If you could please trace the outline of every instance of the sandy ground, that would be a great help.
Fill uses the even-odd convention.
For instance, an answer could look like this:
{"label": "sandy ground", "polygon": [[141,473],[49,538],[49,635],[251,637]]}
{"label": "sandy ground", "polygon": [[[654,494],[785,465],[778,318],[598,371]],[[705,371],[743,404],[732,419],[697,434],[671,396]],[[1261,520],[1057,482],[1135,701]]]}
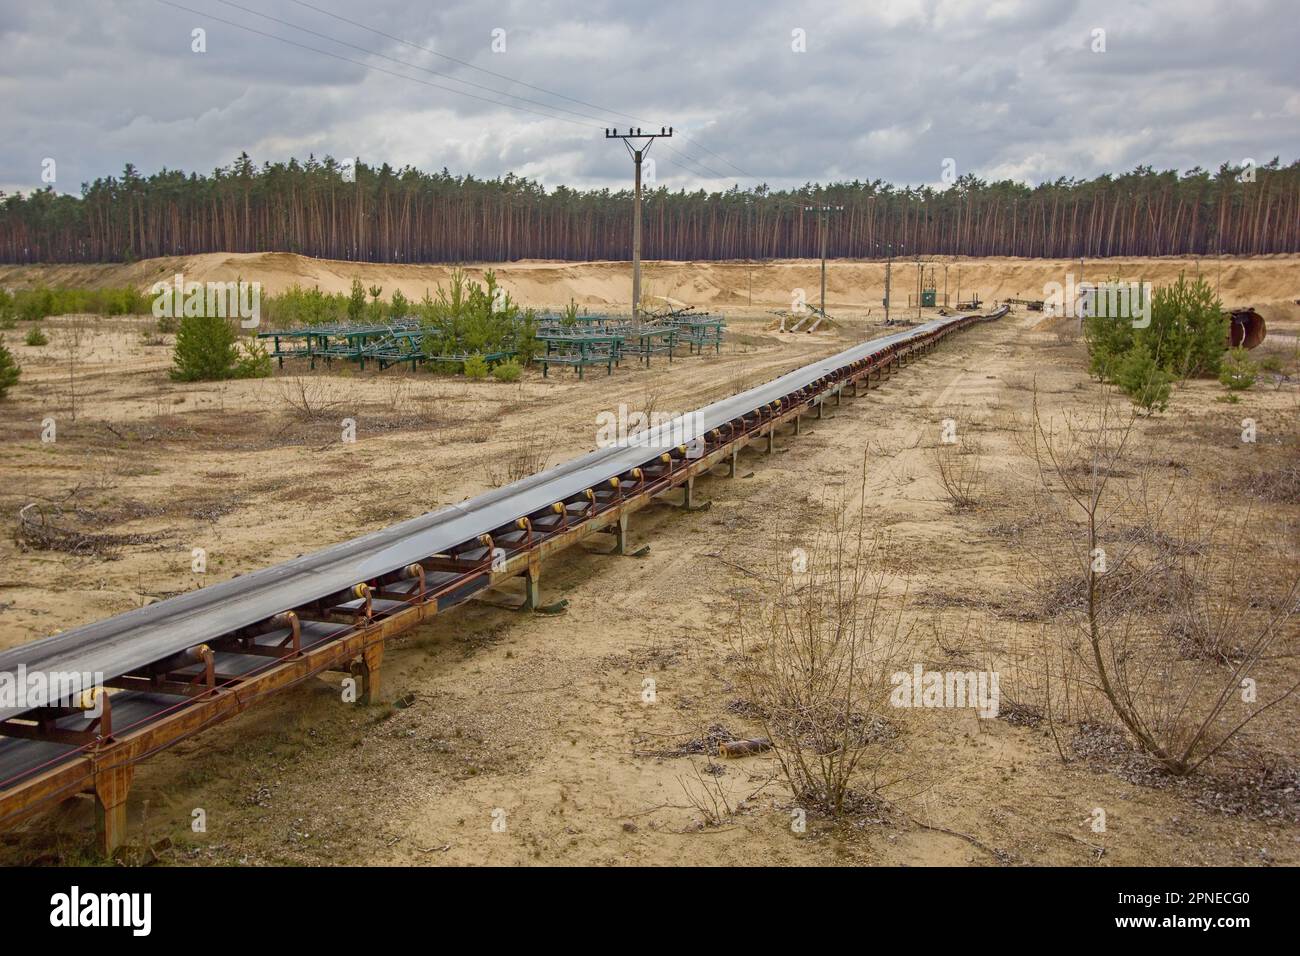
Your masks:
{"label": "sandy ground", "polygon": [[[1079,260],[931,257],[925,262],[941,295],[946,291],[952,305],[977,293],[983,301],[1010,298],[1042,299],[1045,283],[1073,281],[1146,280],[1160,285],[1175,280],[1179,274],[1202,275],[1216,285],[1226,306],[1294,304],[1300,299],[1300,255],[1277,255],[1242,258],[1164,258]],[[414,301],[448,281],[452,265],[398,265],[320,260],[287,253],[213,254],[152,259],[126,265],[0,266],[0,286],[25,287],[40,283],[86,287],[135,285],[142,291],[181,272],[187,281],[258,281],[266,294],[276,294],[296,284],[329,292],[347,292],[354,276],[367,285],[379,284],[388,298],[397,288]],[[643,265],[643,294],[715,309],[746,307],[787,310],[799,289],[812,304],[819,300],[820,264],[806,260],[778,260],[758,263],[653,261]],[[495,265],[468,264],[464,270],[475,279],[491,268],[512,297],[527,307],[559,307],[572,299],[589,309],[627,309],[630,300],[629,263],[622,262],[525,261]],[[833,260],[827,268],[827,310],[845,310],[874,319],[881,316],[887,265],[879,261]],[[895,302],[905,305],[917,286],[918,270],[914,260],[897,259],[890,270]]]}
{"label": "sandy ground", "polygon": [[[741,477],[700,483],[712,509],[692,516],[659,504],[633,518],[634,544],[651,546],[639,560],[573,550],[543,569],[544,601],[569,600],[564,614],[527,616],[478,602],[398,639],[384,660],[389,695],[414,695],[409,708],[344,706],[336,675],[315,680],[150,761],[138,770],[129,812],[136,841],[173,840],[166,863],[1000,864],[1300,864],[1294,797],[1273,817],[1213,796],[1249,775],[1242,758],[1202,786],[1150,786],[1103,759],[1062,763],[1044,727],[944,713],[909,717],[892,759],[891,813],[835,823],[812,815],[805,833],[791,832],[791,799],[770,756],[717,762],[707,756],[659,757],[718,725],[745,736],[760,731],[741,699],[734,619],[779,525],[825,522],[826,501],[858,483],[865,455],[870,518],[888,532],[891,561],[910,594],[903,611],[918,660],[967,663],[1007,655],[1032,620],[1023,564],[1006,530],[1030,519],[1023,506],[1029,462],[1018,438],[1034,380],[1049,411],[1085,409],[1096,397],[1078,339],[1023,312],[963,335],[864,398],[780,441],[774,457],[747,453]],[[879,333],[874,314],[844,308],[834,331],[809,336],[771,333],[766,309],[795,278],[815,289],[815,267],[792,263],[763,268],[764,303],[734,309],[724,352],[577,380],[568,375],[507,385],[404,373],[280,373],[271,380],[180,386],[165,377],[171,351],[143,319],[50,319],[47,348],[13,345],[25,377],[0,409],[0,511],[9,530],[30,501],[75,537],[66,550],[23,550],[9,533],[0,540],[0,647],[11,646],[257,568],[476,494],[536,462],[556,462],[594,446],[597,413],[619,407],[688,410]],[[1295,346],[1272,346],[1291,378],[1265,377],[1234,406],[1221,403],[1218,383],[1196,382],[1177,390],[1167,414],[1138,422],[1141,441],[1171,446],[1192,496],[1216,494],[1226,471],[1271,471],[1300,454]],[[92,808],[75,800],[3,840],[0,860],[75,860],[85,850]],[[934,448],[942,418],[979,436],[987,479],[977,508],[954,512],[937,481]],[[1292,330],[1296,258],[1224,264],[1243,295],[1275,303],[1281,328]],[[1297,702],[1290,700],[1252,727],[1249,753],[1290,774],[1297,765]],[[626,266],[542,263],[502,267],[505,277],[544,272],[553,288],[593,290],[625,282]],[[708,306],[719,299],[663,274],[696,271],[699,283],[745,275],[743,263],[655,270],[660,293]],[[975,284],[984,298],[1010,294],[1040,266],[999,261]],[[1262,502],[1261,520],[1288,541],[1300,542],[1300,500]],[[704,805],[722,797],[734,811],[710,827]],[[1258,421],[1260,444],[1241,446],[1239,419]],[[339,442],[341,418],[357,419],[357,443]],[[207,576],[189,570],[194,547],[208,551]],[[1297,669],[1291,656],[1270,664],[1282,680]],[[56,420],[57,442],[39,441],[44,418]],[[1088,827],[1096,807],[1108,813],[1104,835]],[[190,831],[194,809],[206,812],[207,833]],[[645,678],[657,681],[657,703],[642,702]],[[313,264],[312,282],[343,264]]]}

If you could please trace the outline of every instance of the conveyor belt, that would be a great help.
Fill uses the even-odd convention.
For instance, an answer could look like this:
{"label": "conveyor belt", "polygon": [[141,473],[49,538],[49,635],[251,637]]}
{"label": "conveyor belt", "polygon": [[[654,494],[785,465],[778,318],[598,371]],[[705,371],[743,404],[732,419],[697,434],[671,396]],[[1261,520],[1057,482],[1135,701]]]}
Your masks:
{"label": "conveyor belt", "polygon": [[[111,680],[186,649],[343,590],[451,548],[623,474],[653,457],[658,432],[668,433],[669,424],[651,430],[648,444],[603,448],[481,496],[289,561],[1,652],[0,671],[15,672],[20,664],[28,671],[93,673]],[[962,316],[933,321],[862,344],[700,409],[696,416],[686,416],[700,435],[809,385],[851,363],[960,321]],[[8,719],[26,711],[20,707],[0,707],[0,719]]]}

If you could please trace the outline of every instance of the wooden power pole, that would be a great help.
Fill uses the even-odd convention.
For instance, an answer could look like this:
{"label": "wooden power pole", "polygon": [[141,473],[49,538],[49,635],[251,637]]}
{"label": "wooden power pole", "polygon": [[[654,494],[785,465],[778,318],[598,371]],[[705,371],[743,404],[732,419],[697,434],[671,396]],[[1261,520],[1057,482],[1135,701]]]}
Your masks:
{"label": "wooden power pole", "polygon": [[[893,243],[887,243],[886,248],[887,259],[886,261],[884,298],[885,324],[887,325],[891,324],[890,316],[891,294],[891,280],[892,260],[894,253],[894,247]],[[905,253],[905,245],[900,245],[900,254]]]}
{"label": "wooden power pole", "polygon": [[621,133],[616,129],[605,129],[605,139],[621,138],[634,161],[635,174],[633,225],[633,269],[632,314],[634,319],[640,314],[641,268],[641,240],[642,236],[641,221],[642,175],[642,162],[656,138],[672,138],[672,127],[666,129],[662,127],[659,134],[650,133],[645,135],[639,128],[629,128],[626,133]]}
{"label": "wooden power pole", "polygon": [[809,206],[804,209],[805,213],[817,213],[818,217],[821,269],[820,294],[820,310],[822,315],[826,316],[826,283],[828,215],[832,212],[842,212],[844,207],[840,205],[828,205],[824,204],[820,206]]}

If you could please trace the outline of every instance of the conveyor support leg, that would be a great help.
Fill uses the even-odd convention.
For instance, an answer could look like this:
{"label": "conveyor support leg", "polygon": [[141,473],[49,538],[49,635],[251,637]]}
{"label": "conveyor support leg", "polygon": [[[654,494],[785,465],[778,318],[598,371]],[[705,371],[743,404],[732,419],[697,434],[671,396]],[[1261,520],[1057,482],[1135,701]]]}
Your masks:
{"label": "conveyor support leg", "polygon": [[531,561],[524,576],[525,584],[525,596],[522,610],[534,610],[541,605],[540,588],[540,564]]}
{"label": "conveyor support leg", "polygon": [[94,776],[95,818],[99,848],[104,857],[111,858],[113,854],[125,841],[127,822],[127,799],[133,776],[134,765],[126,764],[108,769],[97,769]]}
{"label": "conveyor support leg", "polygon": [[628,553],[627,546],[628,524],[629,519],[626,513],[619,514],[618,523],[612,529],[615,535],[615,547],[612,553],[618,555],[625,555]]}
{"label": "conveyor support leg", "polygon": [[384,646],[382,641],[378,641],[363,648],[361,658],[353,663],[352,672],[360,681],[360,699],[363,704],[372,705],[381,702],[381,668],[383,657]]}

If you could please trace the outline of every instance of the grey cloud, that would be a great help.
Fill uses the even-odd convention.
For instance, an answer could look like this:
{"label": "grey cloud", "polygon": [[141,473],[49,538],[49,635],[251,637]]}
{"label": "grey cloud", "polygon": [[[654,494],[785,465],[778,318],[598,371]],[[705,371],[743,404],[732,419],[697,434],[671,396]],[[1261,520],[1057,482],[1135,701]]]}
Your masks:
{"label": "grey cloud", "polygon": [[[551,185],[623,187],[630,177],[626,155],[600,133],[606,123],[672,124],[690,137],[655,147],[659,180],[670,187],[786,186],[838,178],[882,179],[901,184],[937,183],[943,158],[954,157],[959,172],[1041,179],[1125,171],[1140,163],[1163,168],[1215,167],[1226,160],[1300,157],[1300,100],[1293,63],[1300,30],[1289,0],[1119,2],[902,0],[869,3],[531,2],[391,0],[308,0],[314,5],[493,71],[600,106],[593,109],[457,65],[329,18],[288,0],[235,0],[245,6],[386,56],[590,116],[547,119],[431,87],[436,84],[499,100],[491,94],[256,17],[215,0],[177,0],[198,16],[151,0],[89,0],[51,4],[0,0],[0,189],[36,189],[44,156],[57,159],[61,192],[132,163],[146,173],[165,166],[206,172],[246,150],[259,162],[316,152],[490,176],[522,171]],[[217,22],[229,20],[373,67],[349,63]],[[190,52],[190,29],[207,29],[208,53]],[[1090,52],[1091,29],[1107,30],[1107,53]],[[808,53],[789,50],[794,28],[807,31]],[[492,29],[507,30],[507,52],[491,52]]]}

